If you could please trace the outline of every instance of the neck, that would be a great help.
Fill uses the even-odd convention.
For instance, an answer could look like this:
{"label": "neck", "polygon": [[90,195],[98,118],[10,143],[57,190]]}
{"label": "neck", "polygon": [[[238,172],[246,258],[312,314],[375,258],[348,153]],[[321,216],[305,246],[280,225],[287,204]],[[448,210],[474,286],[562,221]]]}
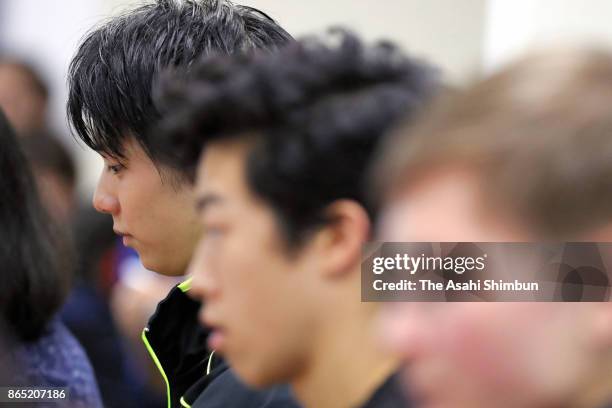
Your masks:
{"label": "neck", "polygon": [[362,303],[354,299],[354,293],[343,293],[345,299],[351,299],[351,305],[330,308],[323,327],[318,334],[311,358],[305,369],[291,384],[296,396],[306,408],[334,408],[355,407],[364,404],[395,370],[398,362],[381,350],[372,332],[374,316],[372,304]]}

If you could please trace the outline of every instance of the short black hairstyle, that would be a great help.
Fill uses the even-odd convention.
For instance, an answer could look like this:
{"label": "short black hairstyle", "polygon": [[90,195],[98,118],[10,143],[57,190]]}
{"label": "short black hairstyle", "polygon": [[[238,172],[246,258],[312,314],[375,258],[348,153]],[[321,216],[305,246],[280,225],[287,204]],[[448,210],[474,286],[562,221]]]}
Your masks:
{"label": "short black hairstyle", "polygon": [[119,160],[124,158],[123,143],[129,134],[134,137],[153,161],[157,163],[158,152],[150,145],[149,130],[159,118],[159,113],[152,101],[151,92],[154,83],[161,72],[170,69],[187,67],[202,56],[214,53],[232,54],[257,49],[274,50],[292,40],[291,36],[266,14],[252,7],[236,5],[227,0],[156,0],[117,17],[91,32],[85,37],[71,63],[68,76],[69,92],[67,106],[68,117],[78,137],[94,150]]}
{"label": "short black hairstyle", "polygon": [[329,41],[308,38],[297,42],[272,55],[254,54],[235,57],[212,57],[193,67],[188,79],[181,75],[163,80],[159,98],[166,119],[159,125],[157,141],[165,153],[164,159],[193,174],[202,150],[207,144],[220,139],[256,134],[257,139],[248,158],[246,180],[253,192],[269,203],[275,212],[290,244],[299,244],[309,231],[330,221],[325,218],[325,208],[334,201],[342,198],[357,200],[374,218],[375,210],[365,201],[364,187],[367,167],[380,140],[392,124],[401,117],[409,117],[421,108],[437,89],[437,71],[424,62],[406,57],[392,43],[382,42],[366,47],[356,35],[338,28],[330,30]]}
{"label": "short black hairstyle", "polygon": [[46,216],[37,194],[34,180],[27,162],[14,133],[4,115],[0,111],[0,201],[0,263],[2,270],[0,277],[0,314],[19,339],[34,340],[44,333],[46,325],[60,306],[66,293],[69,275],[63,261],[65,253],[62,252],[59,237]]}

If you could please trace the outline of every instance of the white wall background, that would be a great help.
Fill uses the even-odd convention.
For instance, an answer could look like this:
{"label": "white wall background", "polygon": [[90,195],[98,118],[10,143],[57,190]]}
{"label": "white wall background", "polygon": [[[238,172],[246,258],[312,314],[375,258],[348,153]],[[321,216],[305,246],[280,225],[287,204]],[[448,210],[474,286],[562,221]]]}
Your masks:
{"label": "white wall background", "polygon": [[408,52],[414,55],[424,57],[442,67],[448,79],[457,83],[472,75],[480,67],[486,0],[378,0],[332,0],[298,1],[276,0],[243,0],[242,3],[265,10],[295,36],[314,33],[320,33],[330,26],[339,24],[355,30],[369,40],[390,39],[398,43]]}
{"label": "white wall background", "polygon": [[596,44],[608,47],[612,46],[612,0],[488,0],[485,22],[483,54],[483,63],[486,70],[495,69],[512,59],[532,50],[545,47],[587,44]]}

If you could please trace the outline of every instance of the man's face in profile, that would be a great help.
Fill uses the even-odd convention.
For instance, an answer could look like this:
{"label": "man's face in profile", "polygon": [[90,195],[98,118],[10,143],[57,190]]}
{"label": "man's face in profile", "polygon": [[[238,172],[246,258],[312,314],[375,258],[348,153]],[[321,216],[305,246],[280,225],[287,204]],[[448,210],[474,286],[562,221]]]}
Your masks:
{"label": "man's face in profile", "polygon": [[[597,336],[600,317],[605,315],[602,304],[538,303],[416,303],[397,303],[387,307],[381,320],[384,340],[389,346],[403,355],[407,363],[406,378],[409,391],[425,407],[531,407],[562,406],[586,382],[593,377],[592,367],[605,348]],[[442,242],[523,242],[532,240],[532,236],[518,223],[505,216],[485,207],[478,176],[467,169],[456,167],[433,172],[414,183],[391,203],[383,213],[379,239],[385,241]]]}
{"label": "man's face in profile", "polygon": [[179,185],[170,178],[170,169],[159,169],[134,138],[130,138],[124,143],[125,157],[122,161],[103,155],[104,168],[99,178],[93,200],[93,206],[100,212],[110,214],[113,218],[113,230],[123,238],[123,243],[137,251],[144,266],[150,270],[166,275],[184,275],[201,231],[193,206],[193,188],[185,182]]}
{"label": "man's face in profile", "polygon": [[307,352],[309,326],[318,311],[311,299],[316,295],[310,281],[313,277],[311,260],[317,259],[309,254],[307,246],[290,255],[276,216],[268,204],[256,196],[248,187],[245,162],[250,148],[249,143],[238,140],[208,144],[199,162],[196,187],[196,204],[200,222],[205,232],[197,248],[189,269],[193,277],[191,295],[203,300],[205,304],[201,312],[201,322],[214,330],[209,339],[209,346],[226,356],[232,367],[244,381],[253,386],[264,386],[286,381],[300,367]]}

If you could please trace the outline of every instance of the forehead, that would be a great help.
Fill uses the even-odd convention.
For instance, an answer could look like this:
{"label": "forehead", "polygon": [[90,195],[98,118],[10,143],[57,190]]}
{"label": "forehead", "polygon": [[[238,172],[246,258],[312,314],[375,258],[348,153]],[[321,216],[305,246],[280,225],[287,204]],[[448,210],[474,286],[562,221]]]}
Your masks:
{"label": "forehead", "polygon": [[482,186],[482,177],[472,170],[460,167],[450,167],[433,171],[417,179],[392,198],[383,211],[379,230],[383,240],[390,241],[435,242],[445,241],[454,242],[520,241],[526,238],[524,231],[504,212],[490,207]]}
{"label": "forehead", "polygon": [[246,172],[246,161],[250,150],[248,142],[238,139],[225,141],[215,142],[208,144],[201,154],[196,173],[196,189],[201,192],[228,193],[240,193],[243,197],[247,190],[245,178]]}
{"label": "forehead", "polygon": [[159,179],[164,184],[168,184],[175,189],[192,188],[187,181],[187,177],[178,170],[158,161],[153,160],[134,136],[128,134],[121,143],[123,157],[115,157],[103,152],[98,152],[105,161],[111,162],[115,162],[128,165],[130,173],[137,174],[142,178],[146,173]]}
{"label": "forehead", "polygon": [[123,133],[120,140],[118,142],[119,149],[123,157],[113,154],[110,150],[105,150],[103,146],[99,146],[96,150],[101,157],[106,160],[123,161],[123,160],[136,161],[144,159],[151,161],[144,149],[133,135],[127,133]]}

